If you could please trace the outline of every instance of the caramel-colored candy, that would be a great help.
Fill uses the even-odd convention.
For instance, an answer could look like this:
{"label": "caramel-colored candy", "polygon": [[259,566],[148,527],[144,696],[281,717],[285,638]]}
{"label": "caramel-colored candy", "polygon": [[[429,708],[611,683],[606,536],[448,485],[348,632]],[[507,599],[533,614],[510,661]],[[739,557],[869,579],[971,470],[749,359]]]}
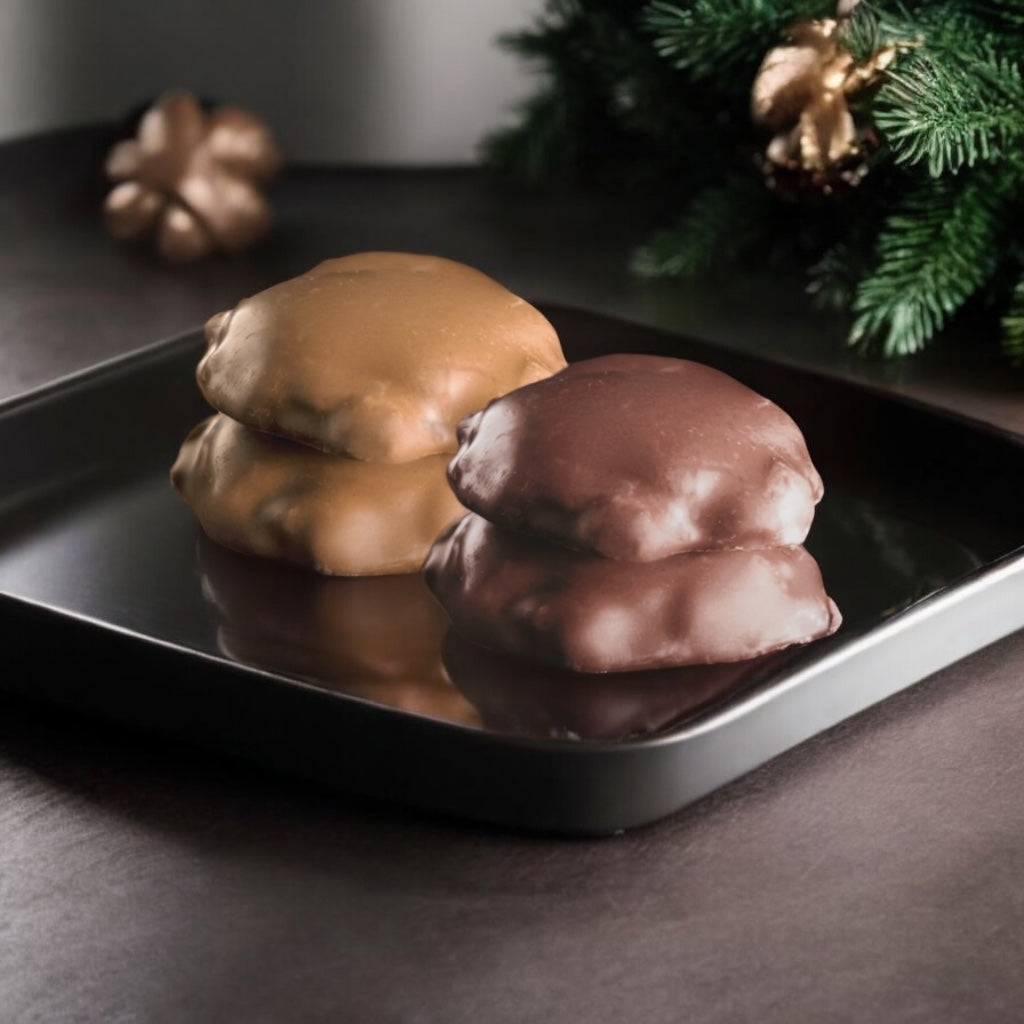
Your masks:
{"label": "caramel-colored candy", "polygon": [[738,662],[829,635],[842,620],[835,603],[826,595],[817,561],[800,545],[751,551],[723,550],[682,554],[647,562],[615,560],[577,552],[500,528],[471,513],[434,544],[425,563],[426,580],[462,635],[486,647],[582,672],[629,671],[680,665]]}
{"label": "caramel-colored candy", "polygon": [[556,333],[541,312],[481,272],[443,257],[372,251],[325,261],[306,274],[276,285],[211,318],[205,327],[209,349],[196,370],[200,389],[213,407],[248,425],[334,453],[377,462],[403,462],[457,449],[455,427],[460,419],[505,392],[550,375],[566,365]]}
{"label": "caramel-colored candy", "polygon": [[466,507],[506,527],[609,558],[648,561],[688,551],[800,544],[806,537],[823,487],[798,426],[781,408],[731,377],[711,367],[683,359],[623,354],[580,361],[554,376],[500,398],[459,425],[460,449],[448,468],[454,490]]}
{"label": "caramel-colored candy", "polygon": [[184,441],[170,477],[209,537],[235,550],[270,557],[336,576],[417,572],[433,539],[464,512],[445,481],[445,455],[435,455],[400,465],[375,464],[326,453],[247,428],[223,415],[216,415],[198,425]]}

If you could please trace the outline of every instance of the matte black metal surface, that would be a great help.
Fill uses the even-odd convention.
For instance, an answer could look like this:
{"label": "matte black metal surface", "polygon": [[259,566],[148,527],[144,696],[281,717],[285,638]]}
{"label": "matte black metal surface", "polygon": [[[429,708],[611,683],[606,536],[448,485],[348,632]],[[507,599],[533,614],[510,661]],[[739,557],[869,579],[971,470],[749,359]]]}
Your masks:
{"label": "matte black metal surface", "polygon": [[[671,351],[720,365],[784,406],[798,419],[828,487],[808,543],[846,620],[836,637],[744,666],[707,670],[683,669],[599,679],[590,692],[530,664],[496,657],[442,657],[443,621],[431,627],[432,599],[416,579],[327,579],[223,551],[203,537],[190,511],[168,485],[168,469],[189,427],[207,413],[193,381],[202,340],[186,337],[10,406],[0,417],[0,450],[16,454],[0,466],[7,508],[0,531],[0,591],[19,660],[44,662],[47,635],[88,647],[92,630],[110,662],[92,683],[55,671],[7,676],[8,688],[83,707],[356,790],[503,824],[572,832],[608,833],[668,814],[794,744],[1024,623],[1022,568],[1012,553],[1024,543],[1024,523],[1011,498],[1024,467],[1024,447],[1014,439],[853,386],[715,350],[673,335],[577,311],[550,309],[572,358],[608,351]],[[931,647],[981,601],[990,625],[952,647]],[[916,455],[926,438],[933,454],[924,468]],[[148,684],[138,688],[139,657],[147,664]],[[880,437],[900,438],[879,458]]]}

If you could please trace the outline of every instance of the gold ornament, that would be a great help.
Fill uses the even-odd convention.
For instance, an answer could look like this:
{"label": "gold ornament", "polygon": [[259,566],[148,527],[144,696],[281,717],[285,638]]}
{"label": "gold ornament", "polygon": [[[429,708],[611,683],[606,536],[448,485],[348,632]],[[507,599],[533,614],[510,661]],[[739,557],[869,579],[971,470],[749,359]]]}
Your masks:
{"label": "gold ornament", "polygon": [[271,227],[271,212],[260,186],[272,179],[281,165],[281,155],[267,127],[254,115],[234,107],[221,107],[206,113],[191,94],[175,90],[164,95],[143,115],[135,137],[114,145],[106,161],[107,176],[117,183],[106,198],[104,211],[107,227],[116,239],[138,239],[154,236],[159,254],[170,263],[197,260],[216,251],[238,253],[260,240]]}
{"label": "gold ornament", "polygon": [[[770,50],[760,66],[752,90],[753,119],[774,133],[764,153],[763,167],[770,184],[778,185],[780,172],[829,194],[839,184],[856,185],[867,172],[866,154],[871,142],[870,131],[858,128],[848,105],[848,98],[876,81],[896,56],[896,47],[885,47],[860,66],[841,45],[837,36],[843,17],[803,21],[791,27],[785,43]],[[847,2],[839,7],[845,18],[856,4]]]}

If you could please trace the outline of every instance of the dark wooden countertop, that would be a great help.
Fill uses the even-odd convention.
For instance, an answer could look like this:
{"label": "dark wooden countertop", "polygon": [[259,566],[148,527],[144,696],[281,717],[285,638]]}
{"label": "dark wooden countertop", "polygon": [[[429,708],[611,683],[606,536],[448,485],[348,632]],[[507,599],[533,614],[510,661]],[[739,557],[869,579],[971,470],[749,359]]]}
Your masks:
{"label": "dark wooden countertop", "polygon": [[[502,831],[325,791],[209,754],[13,697],[0,696],[0,1018],[5,1022],[119,1021],[588,1022],[1017,1021],[1024,998],[1024,634],[1018,633],[925,680],[662,822],[612,838],[567,840]],[[105,133],[89,129],[0,146],[0,400],[119,353],[195,327],[237,299],[331,256],[369,248],[436,252],[476,265],[530,299],[582,306],[865,381],[1024,434],[1023,380],[984,345],[954,345],[902,364],[867,364],[841,350],[839,326],[811,316],[794,286],[766,280],[690,289],[633,281],[624,270],[625,253],[644,233],[638,213],[579,197],[504,197],[473,171],[290,170],[273,191],[280,227],[273,243],[250,256],[173,270],[107,239],[98,221]]]}

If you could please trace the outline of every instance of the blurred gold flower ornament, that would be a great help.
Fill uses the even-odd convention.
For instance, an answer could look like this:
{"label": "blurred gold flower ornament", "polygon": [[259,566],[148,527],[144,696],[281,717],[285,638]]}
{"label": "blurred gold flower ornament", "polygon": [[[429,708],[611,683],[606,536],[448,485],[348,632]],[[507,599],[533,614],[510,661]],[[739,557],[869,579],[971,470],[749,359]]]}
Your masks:
{"label": "blurred gold flower ornament", "polygon": [[857,2],[840,2],[836,17],[803,21],[790,27],[785,43],[770,50],[764,58],[753,85],[751,102],[754,119],[774,133],[766,149],[762,166],[770,184],[776,185],[780,171],[828,193],[840,184],[856,185],[868,171],[866,157],[871,131],[857,128],[847,100],[861,90],[875,83],[897,55],[897,47],[883,48],[861,65],[841,46],[840,29],[844,18],[849,16]]}
{"label": "blurred gold flower ornament", "polygon": [[143,115],[134,138],[117,143],[106,158],[106,174],[116,184],[106,198],[104,212],[109,233],[120,239],[154,238],[159,255],[169,262],[191,262],[218,251],[237,254],[262,239],[271,227],[271,210],[261,188],[281,169],[281,154],[267,127],[257,117],[239,108],[224,106],[206,112],[190,93],[175,91],[162,95]]}

